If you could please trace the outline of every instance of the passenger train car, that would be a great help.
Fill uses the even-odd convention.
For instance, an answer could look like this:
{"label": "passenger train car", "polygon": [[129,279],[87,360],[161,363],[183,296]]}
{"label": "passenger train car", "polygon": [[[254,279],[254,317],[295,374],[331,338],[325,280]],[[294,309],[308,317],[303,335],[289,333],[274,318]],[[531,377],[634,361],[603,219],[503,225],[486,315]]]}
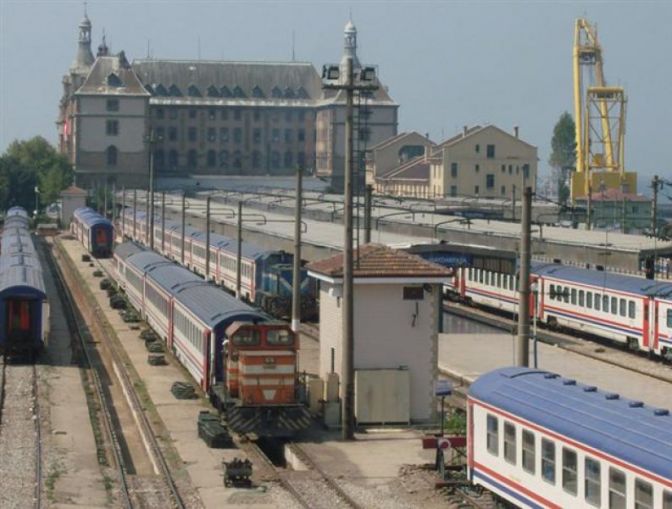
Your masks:
{"label": "passenger train car", "polygon": [[672,509],[672,418],[668,410],[652,408],[639,401],[631,401],[549,372],[524,368],[502,368],[481,376],[470,387],[467,403],[468,411],[468,477],[473,483],[483,486],[510,503],[522,508],[567,508],[590,507],[616,509]]}
{"label": "passenger train car", "polygon": [[17,354],[35,356],[45,345],[49,329],[49,308],[41,265],[30,234],[28,216],[25,210],[15,206],[7,211],[0,236],[0,352],[7,354]]}
{"label": "passenger train car", "polygon": [[[184,238],[184,246],[182,246],[182,223],[166,220],[162,226],[160,218],[155,220],[154,249],[168,258],[183,263],[188,268],[201,275],[208,273],[208,277],[231,292],[235,292],[237,285],[237,240],[213,232],[210,236],[210,271],[206,271],[206,233],[185,225]],[[288,319],[291,313],[292,287],[293,255],[283,251],[264,249],[244,241],[241,244],[241,293],[243,298],[276,317]],[[132,210],[125,210],[120,227],[123,237],[147,244],[146,213],[136,212],[134,222]],[[316,284],[307,274],[306,269],[301,270],[302,320],[311,320],[317,317]]]}
{"label": "passenger train car", "polygon": [[[562,328],[586,333],[623,344],[633,349],[665,357],[672,358],[672,283],[655,281],[638,277],[580,268],[553,263],[533,262],[531,273],[532,292],[530,305],[531,315],[551,328]],[[515,274],[492,270],[462,267],[456,271],[454,282],[450,290],[458,295],[461,300],[512,314],[518,311],[518,283]]]}
{"label": "passenger train car", "polygon": [[174,353],[177,358],[225,416],[229,427],[237,432],[253,432],[260,436],[278,436],[291,435],[311,424],[308,410],[298,401],[298,340],[287,324],[271,320],[265,315],[188,270],[153,252],[131,243],[123,243],[115,251],[116,279],[131,303]]}
{"label": "passenger train car", "polygon": [[76,237],[86,248],[88,252],[97,257],[111,257],[114,239],[114,234],[112,222],[94,210],[88,207],[82,207],[74,210],[71,226],[72,232]]}

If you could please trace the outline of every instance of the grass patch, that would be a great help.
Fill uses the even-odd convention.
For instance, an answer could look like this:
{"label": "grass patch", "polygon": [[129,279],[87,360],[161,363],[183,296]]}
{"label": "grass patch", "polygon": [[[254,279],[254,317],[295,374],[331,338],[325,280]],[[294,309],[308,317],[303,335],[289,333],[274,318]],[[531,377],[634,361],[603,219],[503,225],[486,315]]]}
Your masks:
{"label": "grass patch", "polygon": [[49,472],[45,480],[45,484],[47,491],[47,497],[49,501],[53,503],[55,501],[54,496],[54,491],[55,485],[57,481],[66,471],[65,467],[61,461],[57,460],[50,464]]}

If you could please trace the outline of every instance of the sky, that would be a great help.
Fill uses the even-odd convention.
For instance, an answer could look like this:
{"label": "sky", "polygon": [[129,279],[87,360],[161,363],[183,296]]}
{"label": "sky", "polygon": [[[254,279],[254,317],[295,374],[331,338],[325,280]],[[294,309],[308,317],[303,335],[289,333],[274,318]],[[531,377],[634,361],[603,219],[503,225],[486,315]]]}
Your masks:
{"label": "sky", "polygon": [[[539,171],[546,172],[553,127],[562,112],[573,110],[572,55],[574,20],[582,16],[597,24],[603,50],[607,83],[624,86],[628,97],[625,152],[626,169],[640,172],[640,189],[653,174],[670,174],[669,146],[672,141],[672,68],[670,57],[672,50],[672,1],[551,2],[547,1],[304,1],[90,0],[86,6],[93,25],[93,49],[98,45],[104,28],[112,52],[124,50],[129,59],[147,57],[147,53],[156,58],[247,60],[291,61],[293,32],[296,59],[313,63],[317,67],[340,60],[344,26],[350,15],[357,26],[360,62],[377,64],[380,78],[399,105],[399,131],[416,130],[437,141],[461,131],[463,125],[491,123],[509,131],[518,124],[521,138],[539,148]],[[14,140],[40,135],[55,143],[57,110],[62,91],[61,80],[77,52],[77,26],[83,15],[84,2],[55,0],[0,0],[0,153]]]}

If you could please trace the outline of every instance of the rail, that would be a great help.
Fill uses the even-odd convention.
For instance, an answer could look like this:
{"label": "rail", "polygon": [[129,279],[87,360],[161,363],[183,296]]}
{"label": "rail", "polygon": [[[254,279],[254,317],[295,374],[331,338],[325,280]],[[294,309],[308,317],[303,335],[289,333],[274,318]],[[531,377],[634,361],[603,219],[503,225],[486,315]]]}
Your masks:
{"label": "rail", "polygon": [[35,508],[40,509],[42,506],[42,447],[41,424],[41,417],[39,401],[39,396],[37,378],[37,369],[34,363],[32,367],[33,375],[33,387],[32,385],[34,421],[35,431],[35,483],[34,494]]}

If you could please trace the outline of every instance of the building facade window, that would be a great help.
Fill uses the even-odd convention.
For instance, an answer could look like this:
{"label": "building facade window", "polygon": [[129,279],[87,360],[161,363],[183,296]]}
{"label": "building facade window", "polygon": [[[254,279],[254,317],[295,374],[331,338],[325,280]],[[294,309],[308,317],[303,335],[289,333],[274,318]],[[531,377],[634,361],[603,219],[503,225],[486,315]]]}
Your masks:
{"label": "building facade window", "polygon": [[226,150],[221,150],[219,154],[219,166],[224,169],[227,169],[229,166],[229,152]]}
{"label": "building facade window", "polygon": [[262,139],[262,132],[260,128],[254,128],[252,133],[253,143],[257,144],[261,143]]}
{"label": "building facade window", "polygon": [[300,143],[301,142],[305,141],[305,129],[301,128],[302,129],[298,129],[297,134],[297,139]]}
{"label": "building facade window", "polygon": [[187,164],[190,169],[195,169],[197,166],[197,160],[198,158],[196,150],[192,149],[188,151],[187,158]]}
{"label": "building facade window", "polygon": [[458,163],[456,162],[452,162],[451,165],[451,177],[456,178],[458,175]]}
{"label": "building facade window", "polygon": [[106,102],[106,110],[110,112],[115,112],[119,111],[119,100],[117,99],[107,99]]}
{"label": "building facade window", "polygon": [[228,110],[226,109],[222,109],[220,114],[221,120],[228,120],[229,115],[228,114]]}
{"label": "building facade window", "polygon": [[493,174],[490,174],[486,175],[486,188],[489,189],[494,189],[495,185],[495,175]]}
{"label": "building facade window", "polygon": [[197,116],[197,110],[194,108],[190,108],[188,112],[188,115],[190,119],[195,119]]}
{"label": "building facade window", "polygon": [[280,140],[280,129],[274,128],[272,131],[272,142],[279,142]]}
{"label": "building facade window", "polygon": [[163,150],[158,149],[154,151],[153,162],[155,169],[159,171],[164,169],[165,163],[165,155]]}
{"label": "building facade window", "polygon": [[197,128],[195,127],[189,127],[188,130],[188,141],[192,142],[196,142],[197,140]]}
{"label": "building facade window", "polygon": [[236,150],[233,155],[233,167],[236,169],[241,169],[242,167],[242,158],[240,150]]}
{"label": "building facade window", "polygon": [[229,141],[229,129],[225,127],[221,127],[219,132],[220,138],[220,142],[224,142],[225,143]]}
{"label": "building facade window", "polygon": [[530,165],[528,164],[524,164],[523,167],[523,175],[524,179],[526,179],[530,178]]}
{"label": "building facade window", "polygon": [[479,185],[475,185],[474,188],[474,193],[475,195],[479,195],[480,190],[480,186]]}
{"label": "building facade window", "polygon": [[284,132],[284,139],[285,143],[291,143],[292,141],[292,129],[285,129]]}
{"label": "building facade window", "polygon": [[163,141],[165,138],[165,131],[164,127],[157,127],[155,131],[156,138],[156,141]]}
{"label": "building facade window", "polygon": [[173,120],[178,118],[178,111],[176,108],[173,108],[169,109],[169,119],[173,119]]}
{"label": "building facade window", "polygon": [[242,142],[242,129],[237,127],[233,129],[233,139],[234,143],[239,144]]}
{"label": "building facade window", "polygon": [[450,196],[452,197],[456,197],[457,195],[457,186],[455,185],[451,185],[450,188]]}
{"label": "building facade window", "polygon": [[216,166],[216,152],[213,150],[209,150],[207,153],[207,167],[212,168]]}
{"label": "building facade window", "polygon": [[155,115],[157,119],[164,119],[165,117],[165,110],[162,108],[157,108],[155,111]]}
{"label": "building facade window", "polygon": [[211,120],[215,120],[216,118],[216,111],[214,108],[210,108],[209,110],[208,108],[208,119]]}
{"label": "building facade window", "polygon": [[234,114],[233,116],[234,120],[241,120],[242,116],[242,111],[240,108],[236,108],[233,112]]}
{"label": "building facade window", "polygon": [[502,185],[500,191],[501,195],[505,195],[506,193],[506,186],[504,185]]}
{"label": "building facade window", "polygon": [[305,168],[306,162],[306,157],[305,152],[302,152],[302,151],[297,153],[297,165],[301,168]]}
{"label": "building facade window", "polygon": [[480,153],[480,146],[481,145],[477,144],[475,146],[475,151],[476,153]]}
{"label": "building facade window", "polygon": [[178,154],[176,150],[170,150],[168,156],[168,163],[169,169],[174,170],[178,167]]}
{"label": "building facade window", "polygon": [[209,142],[215,142],[216,140],[216,129],[214,128],[208,128],[207,133],[207,138]]}
{"label": "building facade window", "polygon": [[475,165],[474,169],[476,173],[479,173],[480,169],[480,165],[479,164],[475,164]]}
{"label": "building facade window", "polygon": [[256,123],[257,122],[261,120],[261,112],[258,110],[260,109],[254,109],[253,114],[253,119]]}
{"label": "building facade window", "polygon": [[118,151],[116,147],[114,146],[109,146],[106,150],[106,157],[107,165],[110,166],[116,166],[118,161]]}
{"label": "building facade window", "polygon": [[177,139],[177,128],[172,126],[168,128],[168,137],[169,141],[176,141]]}
{"label": "building facade window", "polygon": [[276,169],[280,168],[280,153],[276,151],[272,151],[271,154],[271,168]]}
{"label": "building facade window", "polygon": [[493,144],[488,144],[486,147],[486,157],[489,159],[494,159],[495,157],[495,145]]}
{"label": "building facade window", "polygon": [[285,121],[287,122],[291,122],[293,119],[293,113],[291,110],[287,110],[285,113]]}
{"label": "building facade window", "polygon": [[119,132],[119,122],[116,120],[107,120],[106,123],[106,134],[110,136],[117,136]]}
{"label": "building facade window", "polygon": [[261,154],[258,150],[254,150],[252,153],[252,168],[255,169],[259,169],[261,165]]}
{"label": "building facade window", "polygon": [[288,151],[286,151],[284,155],[284,166],[287,168],[292,166],[293,162],[293,156],[292,152]]}

